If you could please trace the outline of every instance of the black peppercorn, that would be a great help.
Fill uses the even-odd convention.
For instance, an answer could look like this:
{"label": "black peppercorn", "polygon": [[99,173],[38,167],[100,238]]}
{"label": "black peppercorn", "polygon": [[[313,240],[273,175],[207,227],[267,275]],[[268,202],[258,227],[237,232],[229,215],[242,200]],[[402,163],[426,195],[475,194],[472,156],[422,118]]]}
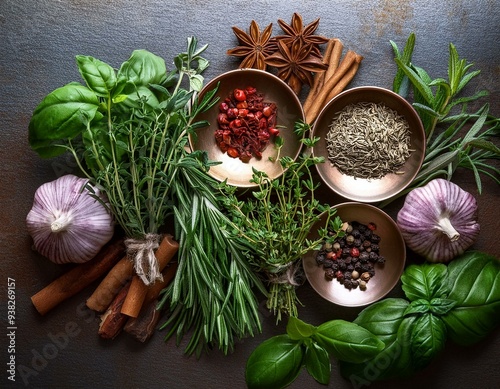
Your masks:
{"label": "black peppercorn", "polygon": [[325,259],[325,256],[321,254],[318,254],[316,257],[316,261],[318,265],[322,265]]}
{"label": "black peppercorn", "polygon": [[332,270],[334,269],[329,268],[327,270],[326,268],[325,274],[325,278],[328,280],[333,280],[334,277],[335,279],[335,271]]}

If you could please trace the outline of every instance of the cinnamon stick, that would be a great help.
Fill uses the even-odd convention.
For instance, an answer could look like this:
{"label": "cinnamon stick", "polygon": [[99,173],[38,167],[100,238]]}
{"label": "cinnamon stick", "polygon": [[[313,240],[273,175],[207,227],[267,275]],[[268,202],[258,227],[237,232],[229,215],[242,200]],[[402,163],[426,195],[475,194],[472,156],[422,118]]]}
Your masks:
{"label": "cinnamon stick", "polygon": [[343,58],[333,76],[326,80],[321,90],[318,94],[315,100],[306,114],[306,123],[312,124],[327,100],[327,97],[331,90],[345,74],[349,69],[355,60],[356,58],[356,52],[349,50]]}
{"label": "cinnamon stick", "polygon": [[115,297],[110,305],[107,309],[105,313],[101,317],[101,321],[98,332],[99,336],[105,339],[112,339],[116,337],[122,329],[126,322],[128,318],[127,316],[121,313],[121,308],[128,292],[130,286],[130,282],[125,285]]}
{"label": "cinnamon stick", "polygon": [[356,57],[353,63],[349,69],[329,93],[326,100],[329,101],[332,99],[345,89],[345,88],[350,82],[354,77],[358,69],[363,58],[361,55],[356,54]]}
{"label": "cinnamon stick", "polygon": [[140,312],[137,318],[130,317],[124,327],[124,331],[130,334],[143,343],[152,336],[161,313],[156,308],[158,301],[158,297],[160,293],[171,281],[174,277],[177,269],[177,261],[168,266],[163,272],[163,280],[154,284],[150,287],[149,287]]}
{"label": "cinnamon stick", "polygon": [[344,46],[342,42],[338,39],[335,39],[335,44],[332,48],[332,50],[329,57],[328,65],[329,65],[327,70],[325,74],[325,80],[327,80],[331,78],[336,71],[338,69],[342,54]]}
{"label": "cinnamon stick", "polygon": [[304,113],[309,109],[317,94],[324,84],[325,76],[328,71],[330,67],[330,59],[334,46],[338,44],[339,40],[335,38],[330,38],[326,46],[325,51],[323,58],[323,63],[327,64],[329,65],[328,69],[324,72],[319,72],[314,75],[314,81],[313,85],[310,90],[303,105]]}
{"label": "cinnamon stick", "polygon": [[[133,277],[129,292],[123,304],[121,312],[131,317],[137,317],[140,311],[146,295],[148,288],[139,277],[135,275]],[[158,248],[155,253],[155,256],[158,262],[159,270],[162,271],[174,256],[179,248],[179,244],[173,238],[173,236],[168,234],[164,236]]]}
{"label": "cinnamon stick", "polygon": [[100,283],[86,302],[87,307],[98,312],[104,312],[109,306],[115,297],[126,283],[132,278],[134,270],[133,263],[125,256],[116,264],[113,267]]}
{"label": "cinnamon stick", "polygon": [[159,311],[155,308],[158,303],[157,299],[144,305],[141,310],[141,314],[136,318],[129,318],[123,329],[126,332],[131,335],[136,339],[141,342],[146,342],[153,334],[155,330],[161,315]]}
{"label": "cinnamon stick", "polygon": [[76,266],[56,279],[37,293],[31,297],[32,303],[40,314],[44,315],[59,304],[82,290],[105,273],[123,256],[125,249],[122,239],[115,239],[105,245],[95,257],[87,262]]}

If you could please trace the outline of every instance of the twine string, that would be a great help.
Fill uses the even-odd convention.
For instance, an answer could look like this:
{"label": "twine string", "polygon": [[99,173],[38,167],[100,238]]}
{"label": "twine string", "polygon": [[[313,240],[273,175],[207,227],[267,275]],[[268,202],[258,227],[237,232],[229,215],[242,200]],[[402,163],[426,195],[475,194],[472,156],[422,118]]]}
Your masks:
{"label": "twine string", "polygon": [[162,280],[162,275],[159,270],[159,266],[155,255],[155,251],[159,246],[159,242],[161,237],[159,234],[149,233],[144,236],[144,239],[137,239],[129,238],[125,240],[125,243],[127,252],[127,256],[134,264],[135,273],[141,278],[145,285],[149,285],[153,283],[157,280]]}

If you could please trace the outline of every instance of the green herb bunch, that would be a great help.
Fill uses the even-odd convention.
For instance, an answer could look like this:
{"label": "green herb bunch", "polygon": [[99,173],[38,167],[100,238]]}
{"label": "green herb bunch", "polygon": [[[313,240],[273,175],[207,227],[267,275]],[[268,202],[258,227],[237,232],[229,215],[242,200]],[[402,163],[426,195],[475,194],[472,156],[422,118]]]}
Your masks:
{"label": "green herb bunch", "polygon": [[459,345],[466,346],[479,342],[500,325],[500,263],[496,257],[476,251],[468,251],[447,265],[426,263],[421,265],[410,265],[401,276],[402,286],[406,298],[387,298],[364,309],[353,322],[371,332],[386,344],[385,348],[371,358],[361,363],[353,363],[345,360],[341,362],[341,374],[356,387],[368,385],[373,381],[410,376],[430,364],[442,352],[448,339]]}
{"label": "green herb bunch", "polygon": [[249,389],[268,388],[277,389],[287,387],[297,378],[304,366],[309,374],[318,382],[325,385],[329,385],[331,373],[331,359],[335,358],[353,363],[359,363],[378,355],[385,347],[384,343],[372,333],[359,325],[343,320],[333,320],[314,326],[294,317],[289,317],[285,334],[275,336],[261,343],[252,353],[247,361],[245,374],[247,384]]}
{"label": "green herb bunch", "polygon": [[135,50],[117,71],[103,61],[87,56],[76,56],[78,68],[86,85],[72,82],[48,94],[35,110],[29,126],[29,142],[42,157],[52,157],[68,151],[73,154],[84,174],[101,187],[110,200],[111,211],[128,238],[140,240],[165,230],[174,222],[175,237],[179,243],[178,268],[172,289],[165,291],[160,308],[171,308],[165,326],[170,328],[166,338],[176,333],[179,341],[188,331],[193,334],[186,350],[189,354],[212,348],[219,348],[226,353],[233,347],[235,340],[261,331],[260,320],[257,311],[258,303],[253,290],[266,290],[246,262],[246,241],[223,229],[228,220],[218,209],[222,208],[220,201],[213,193],[217,191],[214,180],[205,173],[212,166],[205,152],[189,152],[187,136],[208,123],[196,120],[196,116],[216,103],[215,90],[210,92],[200,101],[197,96],[203,85],[202,73],[210,63],[201,56],[207,46],[198,47],[196,38],[187,39],[187,51],[174,57],[175,69],[167,71],[164,59],[144,50]]}
{"label": "green herb bunch", "polygon": [[461,167],[473,170],[479,194],[482,188],[481,174],[488,176],[500,184],[499,169],[492,164],[492,160],[500,158],[500,149],[492,142],[492,138],[500,134],[500,118],[489,115],[489,105],[485,104],[476,112],[469,112],[468,104],[488,95],[488,91],[482,90],[470,96],[463,96],[463,90],[470,81],[480,74],[479,70],[471,71],[472,64],[459,57],[456,47],[450,43],[449,48],[448,77],[432,79],[426,71],[412,62],[412,57],[416,39],[413,33],[409,36],[402,53],[395,42],[391,41],[398,69],[394,77],[393,90],[406,98],[413,95],[413,104],[423,123],[426,135],[426,151],[422,167],[412,184],[398,196],[389,200],[389,202],[417,187],[424,185],[430,180],[439,176],[450,180],[457,168]]}
{"label": "green herb bunch", "polygon": [[[118,72],[105,62],[89,56],[77,55],[76,60],[79,71],[86,84],[70,83],[50,93],[35,110],[29,128],[30,145],[43,157],[51,157],[69,150],[80,164],[82,172],[104,189],[109,199],[114,216],[128,237],[140,238],[149,233],[157,233],[171,209],[172,185],[178,172],[177,162],[185,158],[198,158],[185,152],[188,132],[194,131],[202,122],[194,123],[195,114],[210,107],[211,95],[188,112],[187,107],[199,85],[200,74],[208,64],[199,55],[206,47],[196,50],[196,39],[190,39],[188,52],[177,57],[174,61],[178,68],[168,73],[163,59],[145,50],[135,50],[129,59],[123,63]],[[189,91],[180,87],[185,76],[192,79],[191,85],[196,88]],[[198,61],[199,68],[191,69],[192,61]]]}
{"label": "green herb bunch", "polygon": [[[301,259],[307,252],[318,248],[325,239],[333,240],[337,236],[343,234],[341,218],[334,217],[335,209],[320,203],[314,195],[319,183],[314,182],[311,169],[314,165],[325,162],[323,158],[317,157],[306,151],[295,160],[289,157],[280,157],[277,161],[285,172],[278,178],[272,179],[264,172],[254,169],[252,181],[258,186],[244,199],[227,195],[226,206],[241,237],[245,238],[254,249],[255,255],[251,263],[254,270],[263,276],[268,285],[268,295],[267,306],[280,322],[282,313],[296,318],[299,301],[296,294],[296,289],[304,280]],[[319,138],[304,137],[310,126],[304,123],[296,123],[294,131],[307,148],[312,148]],[[316,241],[308,239],[308,234],[323,212],[327,213],[324,226],[319,229],[319,237]],[[235,190],[223,184],[222,188],[228,193]]]}

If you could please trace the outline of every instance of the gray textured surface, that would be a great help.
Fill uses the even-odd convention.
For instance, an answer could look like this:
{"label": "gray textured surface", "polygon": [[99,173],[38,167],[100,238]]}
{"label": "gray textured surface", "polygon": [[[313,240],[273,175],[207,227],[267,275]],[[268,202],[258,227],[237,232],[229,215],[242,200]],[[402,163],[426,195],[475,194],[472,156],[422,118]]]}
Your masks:
{"label": "gray textured surface", "polygon": [[[24,228],[24,219],[31,206],[34,191],[41,184],[57,177],[66,167],[64,160],[42,161],[30,149],[27,142],[27,126],[34,108],[47,93],[67,82],[80,79],[73,59],[76,54],[91,55],[117,66],[127,59],[132,50],[142,48],[152,51],[169,61],[179,52],[184,50],[186,38],[191,35],[210,45],[206,53],[211,62],[206,78],[237,66],[237,61],[224,55],[236,42],[231,30],[233,24],[246,29],[253,18],[263,27],[273,21],[276,34],[280,29],[275,20],[279,18],[289,21],[293,12],[302,13],[305,23],[321,16],[319,34],[342,39],[346,46],[366,56],[352,85],[375,85],[390,88],[395,69],[389,39],[394,40],[402,47],[409,33],[415,30],[417,39],[414,62],[430,70],[433,77],[445,76],[449,42],[455,43],[460,54],[482,70],[482,76],[471,86],[472,90],[487,88],[491,93],[490,101],[494,114],[499,115],[500,5],[498,1],[400,1],[394,0],[273,2],[268,0],[256,1],[186,1],[0,0],[0,131],[1,233],[0,244],[2,280],[0,284],[1,320],[5,329],[6,277],[16,279],[17,312],[16,363],[25,367],[25,383],[18,370],[15,385],[6,380],[6,372],[2,370],[0,387],[21,387],[51,388],[244,388],[244,365],[252,350],[262,341],[285,330],[262,310],[264,333],[254,338],[241,341],[232,355],[226,357],[215,351],[198,360],[186,357],[173,342],[164,343],[160,332],[148,343],[143,345],[124,336],[107,343],[97,337],[98,318],[87,315],[80,307],[93,288],[87,289],[42,318],[33,309],[29,298],[59,274],[61,269],[48,263],[30,250],[31,242]],[[441,355],[427,368],[407,381],[371,384],[369,388],[494,388],[500,383],[500,333],[498,329],[484,341],[467,349],[449,344]],[[498,186],[486,180],[483,196],[478,197],[483,231],[475,247],[500,257],[497,232],[499,227]],[[314,325],[335,318],[353,319],[358,311],[337,308],[323,301],[306,285],[300,289],[299,295],[305,306],[299,314]],[[291,388],[321,388],[304,370]],[[340,377],[334,364],[330,387],[347,388],[354,386]],[[472,176],[468,172],[457,178],[460,184],[474,192]],[[54,336],[72,328],[72,335],[56,349]],[[7,359],[5,337],[1,337],[0,360],[4,370]],[[50,356],[44,365],[34,358],[38,352]]]}

